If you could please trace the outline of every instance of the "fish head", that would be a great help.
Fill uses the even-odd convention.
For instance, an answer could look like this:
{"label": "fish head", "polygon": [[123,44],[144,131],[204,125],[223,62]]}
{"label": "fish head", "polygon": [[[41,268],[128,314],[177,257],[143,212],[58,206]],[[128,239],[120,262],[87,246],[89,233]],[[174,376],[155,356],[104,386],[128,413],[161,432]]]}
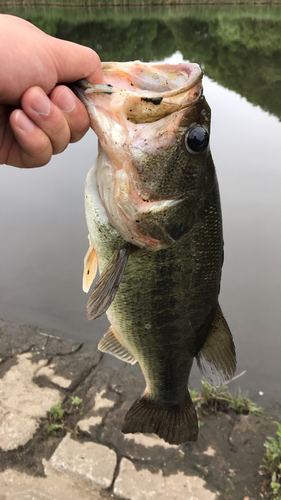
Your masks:
{"label": "fish head", "polygon": [[190,63],[173,65],[163,64],[143,63],[137,61],[128,63],[103,63],[105,85],[97,85],[82,81],[77,82],[76,92],[88,109],[92,128],[99,138],[99,152],[94,171],[99,195],[110,222],[126,240],[148,250],[158,250],[170,246],[194,224],[198,213],[202,208],[206,194],[211,165],[209,144],[210,124],[210,109],[203,95],[202,86],[202,71],[198,64]]}

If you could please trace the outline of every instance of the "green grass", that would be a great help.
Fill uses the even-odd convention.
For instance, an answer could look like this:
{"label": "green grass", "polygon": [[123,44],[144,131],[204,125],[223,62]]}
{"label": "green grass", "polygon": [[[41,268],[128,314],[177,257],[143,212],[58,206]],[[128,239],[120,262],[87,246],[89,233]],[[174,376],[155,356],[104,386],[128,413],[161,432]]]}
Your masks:
{"label": "green grass", "polygon": [[277,425],[278,429],[276,433],[276,437],[268,436],[264,444],[266,450],[266,454],[262,467],[267,478],[265,484],[269,493],[268,498],[271,498],[275,500],[281,500],[281,423],[277,422],[273,422]]}
{"label": "green grass", "polygon": [[194,401],[196,409],[199,411],[201,410],[206,413],[211,410],[232,409],[241,414],[252,414],[258,416],[263,416],[263,410],[259,407],[249,397],[247,392],[243,393],[239,388],[237,395],[232,395],[228,389],[227,386],[223,385],[217,388],[210,385],[202,380],[202,390],[199,392],[192,390],[190,391],[193,402]]}
{"label": "green grass", "polygon": [[65,426],[63,419],[65,411],[65,410],[61,408],[61,402],[51,407],[49,411],[49,424],[47,428],[47,433],[50,434],[55,432],[60,429],[63,429]]}
{"label": "green grass", "polygon": [[61,403],[58,403],[58,404],[51,407],[50,409],[50,413],[55,419],[56,420],[61,420],[63,417],[65,410],[64,411],[61,407]]}
{"label": "green grass", "polygon": [[57,431],[58,429],[62,429],[64,427],[63,424],[59,424],[53,423],[54,424],[50,424],[47,428],[47,433],[50,434]]}
{"label": "green grass", "polygon": [[81,405],[82,403],[82,399],[77,396],[71,398],[71,402],[72,406],[77,407]]}
{"label": "green grass", "polygon": [[73,428],[69,427],[70,423],[69,417],[74,416],[82,415],[83,411],[83,400],[77,396],[72,396],[70,401],[66,404],[66,410],[61,407],[62,403],[61,402],[51,407],[49,411],[48,420],[49,424],[47,427],[47,433],[50,434],[55,432],[61,429],[66,430],[70,432],[76,432],[76,426]]}

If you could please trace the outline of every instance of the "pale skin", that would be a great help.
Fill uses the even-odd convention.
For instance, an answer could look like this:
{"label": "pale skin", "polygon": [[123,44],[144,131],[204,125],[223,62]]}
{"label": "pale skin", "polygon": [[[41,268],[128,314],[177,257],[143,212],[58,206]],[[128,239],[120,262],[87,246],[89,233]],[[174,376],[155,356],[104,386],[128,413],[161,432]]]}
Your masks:
{"label": "pale skin", "polygon": [[70,142],[75,142],[81,139],[89,128],[89,118],[85,107],[69,88],[61,84],[75,81],[84,78],[92,83],[103,83],[103,76],[99,57],[92,49],[49,36],[25,20],[12,16],[0,14],[0,163],[25,168],[29,168],[42,166],[48,163],[53,155],[62,152]]}

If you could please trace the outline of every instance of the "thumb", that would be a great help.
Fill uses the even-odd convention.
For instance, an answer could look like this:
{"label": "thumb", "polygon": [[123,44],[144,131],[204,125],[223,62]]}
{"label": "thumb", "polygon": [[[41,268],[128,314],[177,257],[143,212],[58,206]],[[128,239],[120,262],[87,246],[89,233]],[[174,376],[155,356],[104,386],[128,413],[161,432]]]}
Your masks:
{"label": "thumb", "polygon": [[97,53],[90,48],[71,42],[54,38],[53,39],[53,49],[55,53],[55,64],[57,69],[58,79],[58,83],[66,83],[75,81],[83,78],[87,80],[91,83],[95,83],[102,84],[104,81],[100,59]]}

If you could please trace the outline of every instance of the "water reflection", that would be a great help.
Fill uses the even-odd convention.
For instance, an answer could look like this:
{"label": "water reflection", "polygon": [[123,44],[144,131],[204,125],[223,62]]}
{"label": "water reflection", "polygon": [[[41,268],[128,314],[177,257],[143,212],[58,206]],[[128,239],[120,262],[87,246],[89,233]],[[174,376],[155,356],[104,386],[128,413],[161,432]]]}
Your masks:
{"label": "water reflection", "polygon": [[160,60],[171,55],[178,49],[183,55],[184,59],[195,61],[202,65],[207,75],[225,87],[234,90],[251,102],[281,118],[281,101],[279,97],[281,90],[281,7],[223,7],[219,8],[182,6],[177,8],[117,9],[110,8],[100,9],[22,9],[14,12],[26,18],[51,35],[87,45],[96,50],[103,61],[125,61],[137,59],[144,61]]}
{"label": "water reflection", "polygon": [[[204,82],[205,95],[212,109],[211,146],[220,184],[223,211],[226,257],[223,271],[221,305],[234,333],[239,363],[237,373],[246,368],[247,372],[236,384],[250,390],[251,395],[258,397],[259,390],[266,395],[257,401],[262,405],[280,399],[280,358],[281,346],[280,323],[280,303],[281,289],[280,276],[281,258],[280,254],[281,172],[280,167],[281,145],[277,138],[281,136],[281,124],[277,118],[254,106],[234,92],[205,77]],[[64,331],[67,337],[96,343],[108,328],[105,316],[89,323],[86,317],[86,297],[81,288],[83,258],[88,246],[83,200],[83,190],[86,175],[97,153],[94,134],[90,133],[79,143],[71,146],[62,154],[53,158],[49,166],[42,169],[23,171],[3,166],[0,173],[0,188],[1,278],[0,282],[1,316],[20,322],[37,323],[45,329],[56,329]],[[56,20],[62,36],[88,43],[90,33],[95,44],[100,43],[102,58],[111,59],[141,58],[142,47],[148,58],[157,59],[157,43],[162,29],[174,34],[165,48],[164,37],[160,53],[162,58],[180,49],[179,42],[182,38],[183,57],[204,62],[206,74],[213,71],[218,83],[227,77],[230,86],[243,85],[241,93],[252,85],[245,83],[247,60],[236,48],[242,43],[234,43],[216,48],[218,65],[211,64],[213,52],[204,52],[195,29],[197,25],[188,24],[184,30],[180,20],[151,21],[149,28],[154,23],[154,35],[144,41],[137,39],[146,25],[124,19],[121,32],[116,19],[103,24],[83,21],[80,26],[90,25],[88,31],[79,28],[79,22]],[[261,86],[265,95],[270,81],[274,83],[267,102],[262,99],[260,105],[267,109],[272,105],[272,112],[278,116],[280,104],[276,89],[280,83],[277,62],[263,75],[267,82]],[[249,54],[256,53],[256,59],[247,63],[258,65],[258,54],[262,52],[270,54],[268,47],[258,49],[258,37],[254,49],[248,46]],[[116,32],[126,34],[126,23],[130,25],[130,34],[124,46]],[[215,19],[200,21],[200,36],[203,41],[202,22],[209,30],[212,23],[219,22]],[[233,60],[224,65],[221,55],[231,48]],[[175,61],[182,57],[179,51],[174,57]],[[113,42],[110,38],[115,29],[116,35]],[[107,38],[102,32],[107,25]],[[262,77],[262,65],[257,70]],[[193,382],[198,377],[194,371]]]}

